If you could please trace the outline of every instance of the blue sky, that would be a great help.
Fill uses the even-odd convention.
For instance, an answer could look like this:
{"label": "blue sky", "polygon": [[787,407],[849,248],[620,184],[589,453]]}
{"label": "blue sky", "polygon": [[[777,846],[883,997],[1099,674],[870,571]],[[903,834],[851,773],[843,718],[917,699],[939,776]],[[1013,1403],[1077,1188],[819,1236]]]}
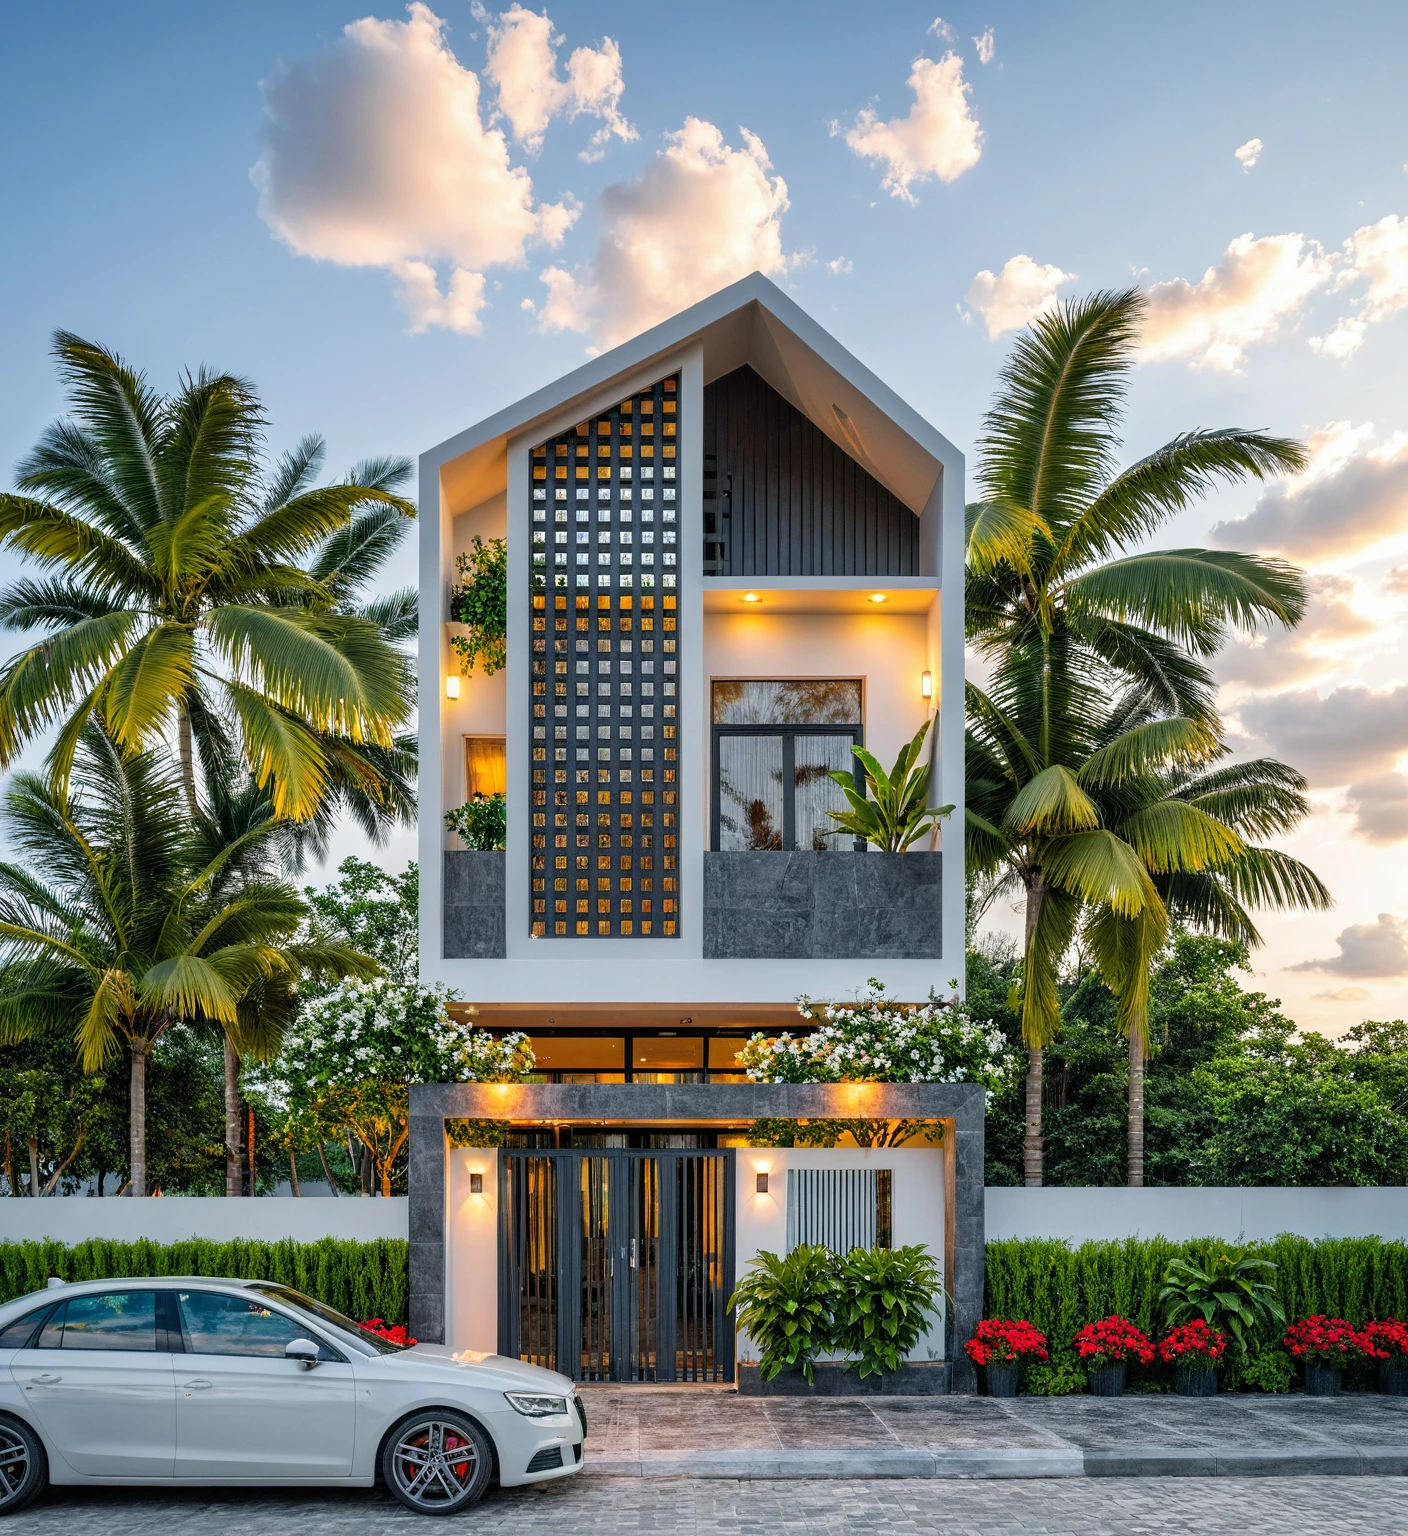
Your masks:
{"label": "blue sky", "polygon": [[[0,460],[7,472],[61,406],[46,347],[57,325],[112,345],[164,383],[200,361],[252,376],[266,399],[276,448],[313,428],[327,434],[333,466],[379,451],[415,453],[582,360],[586,347],[654,318],[638,277],[663,257],[662,295],[696,296],[729,262],[769,264],[790,293],[959,445],[970,448],[1015,319],[1040,298],[1136,282],[1152,289],[1148,358],[1135,373],[1127,434],[1131,456],[1190,426],[1252,425],[1313,438],[1317,472],[1285,493],[1238,489],[1178,520],[1159,542],[1201,543],[1217,521],[1251,520],[1220,539],[1301,559],[1316,581],[1317,602],[1302,636],[1241,649],[1224,663],[1224,707],[1244,751],[1273,750],[1311,773],[1318,812],[1291,844],[1336,890],[1334,913],[1269,920],[1257,970],[1302,1022],[1332,1029],[1405,1012],[1408,782],[1395,766],[1408,749],[1408,448],[1403,356],[1408,335],[1408,230],[1382,222],[1408,213],[1408,129],[1400,106],[1408,12],[1395,5],[1250,5],[999,5],[923,6],[552,4],[555,95],[532,97],[530,29],[450,0],[421,11],[303,2],[230,7],[73,5],[10,12],[5,22],[8,141],[2,162]],[[440,121],[437,89],[462,104],[478,83],[478,123]],[[482,153],[493,183],[483,197],[463,195],[466,159]],[[930,62],[928,117],[908,81],[919,58]],[[488,66],[492,33],[524,46]],[[536,233],[506,237],[502,206]],[[265,218],[250,172],[265,162]],[[450,304],[458,266],[468,304]],[[543,270],[562,274],[550,306]]]}

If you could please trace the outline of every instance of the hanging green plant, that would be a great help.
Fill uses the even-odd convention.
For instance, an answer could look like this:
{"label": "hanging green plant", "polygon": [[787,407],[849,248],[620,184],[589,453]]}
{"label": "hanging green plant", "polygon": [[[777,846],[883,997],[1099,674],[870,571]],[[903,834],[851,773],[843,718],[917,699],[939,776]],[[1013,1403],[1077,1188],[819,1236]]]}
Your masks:
{"label": "hanging green plant", "polygon": [[486,675],[491,675],[506,665],[507,595],[507,550],[505,538],[497,538],[486,541],[476,534],[470,550],[459,555],[456,562],[460,583],[452,588],[450,602],[451,620],[464,626],[464,632],[453,636],[452,645],[463,673],[468,674],[478,663]]}

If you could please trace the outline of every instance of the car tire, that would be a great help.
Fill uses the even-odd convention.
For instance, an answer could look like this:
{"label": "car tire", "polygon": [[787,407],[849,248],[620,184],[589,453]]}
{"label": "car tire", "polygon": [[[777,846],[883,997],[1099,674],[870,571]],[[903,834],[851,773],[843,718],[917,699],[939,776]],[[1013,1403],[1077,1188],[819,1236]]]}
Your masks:
{"label": "car tire", "polygon": [[0,1413],[0,1516],[10,1515],[30,1505],[46,1489],[48,1482],[47,1458],[40,1437],[22,1421],[7,1414]]}
{"label": "car tire", "polygon": [[487,1434],[468,1417],[451,1409],[426,1409],[406,1417],[389,1433],[382,1451],[381,1470],[387,1488],[400,1504],[420,1514],[442,1515],[461,1512],[481,1499],[493,1472],[493,1448]]}

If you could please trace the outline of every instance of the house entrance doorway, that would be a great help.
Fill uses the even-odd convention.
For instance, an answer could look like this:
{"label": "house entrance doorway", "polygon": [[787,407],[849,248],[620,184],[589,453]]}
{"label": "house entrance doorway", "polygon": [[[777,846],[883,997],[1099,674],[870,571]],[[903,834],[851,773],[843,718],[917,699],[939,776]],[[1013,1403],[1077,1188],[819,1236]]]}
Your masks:
{"label": "house entrance doorway", "polygon": [[734,1168],[731,1150],[505,1150],[499,1157],[499,1353],[551,1368],[582,1382],[729,1382],[734,1378],[734,1331],[727,1308],[734,1264]]}

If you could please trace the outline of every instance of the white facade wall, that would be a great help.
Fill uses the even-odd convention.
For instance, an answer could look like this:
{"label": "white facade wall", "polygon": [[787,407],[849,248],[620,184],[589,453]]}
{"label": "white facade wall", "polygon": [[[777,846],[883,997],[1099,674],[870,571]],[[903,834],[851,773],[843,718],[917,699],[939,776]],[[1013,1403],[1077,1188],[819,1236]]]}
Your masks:
{"label": "white facade wall", "polygon": [[1408,1241],[1408,1187],[1335,1188],[1010,1188],[986,1189],[986,1239],[1056,1237],[1073,1242],[1159,1235],[1178,1240],[1202,1237],[1266,1241],[1284,1232],[1309,1238],[1375,1236]]}
{"label": "white facade wall", "polygon": [[97,1238],[124,1241],[145,1239],[164,1244],[196,1238],[224,1241],[236,1239],[312,1242],[327,1237],[367,1241],[384,1238],[405,1240],[408,1236],[407,1197],[375,1198],[348,1197],[274,1198],[182,1197],[0,1199],[0,1241],[50,1240],[70,1245]]}

